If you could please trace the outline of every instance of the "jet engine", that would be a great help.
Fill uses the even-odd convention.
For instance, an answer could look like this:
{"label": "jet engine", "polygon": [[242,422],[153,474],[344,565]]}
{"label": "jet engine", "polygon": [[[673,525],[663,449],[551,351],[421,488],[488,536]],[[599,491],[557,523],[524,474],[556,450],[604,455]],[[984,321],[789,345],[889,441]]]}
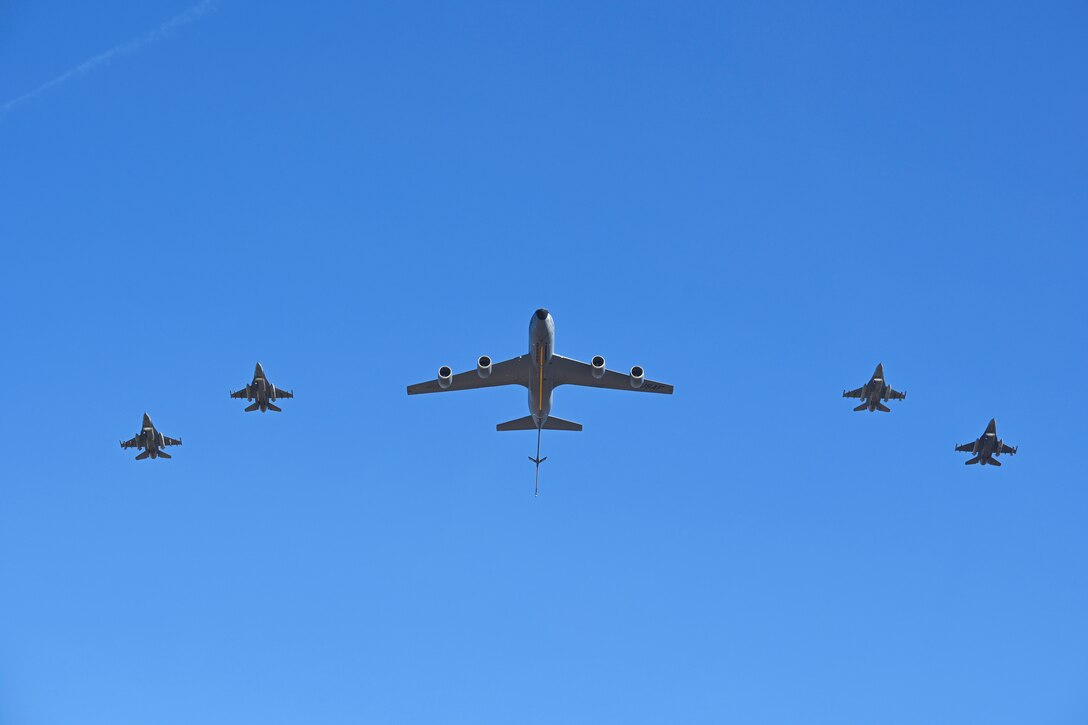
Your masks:
{"label": "jet engine", "polygon": [[452,385],[452,369],[448,366],[441,366],[438,372],[438,381],[440,388],[447,389]]}
{"label": "jet engine", "polygon": [[635,365],[630,370],[630,382],[632,387],[637,389],[641,387],[644,381],[644,371],[642,367]]}
{"label": "jet engine", "polygon": [[477,373],[481,379],[486,379],[490,376],[492,369],[492,362],[490,357],[486,355],[482,355],[478,358]]}
{"label": "jet engine", "polygon": [[598,355],[593,357],[591,361],[591,370],[592,374],[595,379],[600,379],[604,376],[606,363],[604,357]]}

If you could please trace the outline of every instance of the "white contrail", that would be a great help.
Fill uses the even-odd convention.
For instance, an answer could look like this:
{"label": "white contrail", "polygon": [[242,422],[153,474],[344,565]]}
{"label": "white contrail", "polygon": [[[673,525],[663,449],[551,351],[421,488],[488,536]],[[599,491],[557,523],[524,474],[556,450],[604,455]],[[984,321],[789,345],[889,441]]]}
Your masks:
{"label": "white contrail", "polygon": [[32,90],[7,102],[0,106],[0,119],[14,107],[32,99],[53,88],[73,78],[82,76],[110,62],[117,57],[131,54],[161,39],[179,27],[195,21],[211,10],[215,0],[203,0],[152,30],[139,37],[99,54]]}

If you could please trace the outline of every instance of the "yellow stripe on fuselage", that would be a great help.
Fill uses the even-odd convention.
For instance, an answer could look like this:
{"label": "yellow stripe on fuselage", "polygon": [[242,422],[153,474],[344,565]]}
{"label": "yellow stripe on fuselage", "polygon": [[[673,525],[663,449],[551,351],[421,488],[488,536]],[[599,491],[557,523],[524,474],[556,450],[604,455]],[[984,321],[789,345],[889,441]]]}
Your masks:
{"label": "yellow stripe on fuselage", "polygon": [[538,354],[540,361],[539,393],[538,408],[538,413],[542,413],[543,391],[543,366],[544,362],[543,357],[543,350],[544,346],[540,345],[538,349]]}

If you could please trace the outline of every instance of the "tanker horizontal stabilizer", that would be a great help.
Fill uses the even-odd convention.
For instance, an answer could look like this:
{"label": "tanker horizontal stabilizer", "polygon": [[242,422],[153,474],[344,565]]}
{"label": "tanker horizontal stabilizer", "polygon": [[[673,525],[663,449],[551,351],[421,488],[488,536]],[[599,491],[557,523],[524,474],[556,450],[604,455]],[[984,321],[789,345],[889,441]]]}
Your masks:
{"label": "tanker horizontal stabilizer", "polygon": [[556,430],[578,432],[583,430],[582,424],[566,420],[553,416],[549,416],[545,421],[543,429],[548,430]]}
{"label": "tanker horizontal stabilizer", "polygon": [[[538,430],[536,422],[532,416],[525,417],[501,423],[496,426],[496,431]],[[579,432],[583,430],[582,424],[551,416],[545,420],[542,430],[557,430]]]}
{"label": "tanker horizontal stabilizer", "polygon": [[496,429],[498,431],[535,430],[538,426],[532,416],[525,417],[497,424]]}

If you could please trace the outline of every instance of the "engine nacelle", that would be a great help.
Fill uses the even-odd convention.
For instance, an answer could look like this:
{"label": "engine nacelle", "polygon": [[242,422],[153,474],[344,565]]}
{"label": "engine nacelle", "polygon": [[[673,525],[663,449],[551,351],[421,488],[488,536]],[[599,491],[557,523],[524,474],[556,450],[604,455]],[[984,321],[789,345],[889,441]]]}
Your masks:
{"label": "engine nacelle", "polygon": [[601,356],[594,356],[591,361],[591,368],[592,376],[596,379],[601,379],[605,373],[606,367],[605,357]]}
{"label": "engine nacelle", "polygon": [[269,384],[268,389],[268,396],[270,402],[274,402],[277,398],[276,394],[277,392],[275,386]]}
{"label": "engine nacelle", "polygon": [[451,386],[453,374],[452,369],[448,366],[441,366],[438,372],[438,381],[440,388],[447,389]]}
{"label": "engine nacelle", "polygon": [[641,387],[644,381],[644,371],[642,367],[635,365],[630,370],[630,382],[632,387],[637,389]]}
{"label": "engine nacelle", "polygon": [[486,379],[490,376],[492,369],[492,361],[490,357],[486,355],[482,355],[478,358],[477,373],[481,379]]}

